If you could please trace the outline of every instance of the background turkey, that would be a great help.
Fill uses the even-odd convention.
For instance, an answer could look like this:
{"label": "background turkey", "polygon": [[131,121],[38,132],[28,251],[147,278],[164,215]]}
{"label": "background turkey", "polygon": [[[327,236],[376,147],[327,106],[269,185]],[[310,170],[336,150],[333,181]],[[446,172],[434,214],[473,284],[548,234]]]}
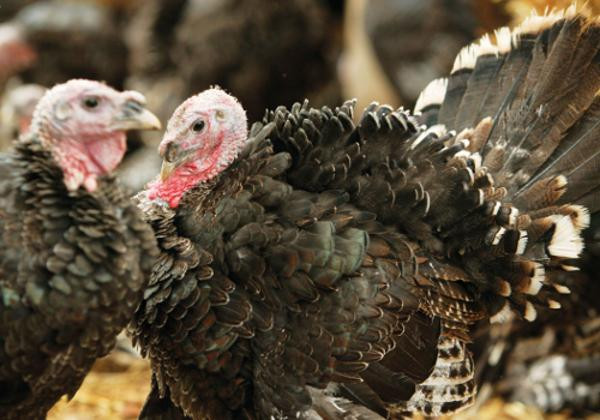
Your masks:
{"label": "background turkey", "polygon": [[160,125],[156,117],[144,108],[144,97],[136,91],[118,92],[98,82],[75,80],[52,88],[41,100],[36,109],[30,133],[24,136],[11,152],[1,156],[0,207],[2,211],[0,253],[0,410],[5,419],[41,418],[63,394],[73,395],[96,358],[107,354],[114,346],[115,338],[129,320],[140,299],[156,254],[156,243],[152,232],[111,174],[125,153],[125,131],[133,129],[158,129]]}
{"label": "background turkey", "polygon": [[583,250],[582,234],[590,223],[590,214],[600,210],[598,153],[586,154],[596,140],[596,93],[600,85],[600,24],[577,14],[574,8],[528,19],[514,31],[504,28],[496,32],[496,44],[487,36],[460,51],[449,78],[432,81],[417,100],[416,115],[375,104],[366,109],[356,127],[352,121],[352,101],[335,108],[312,109],[307,102],[270,112],[246,134],[246,116],[238,103],[223,91],[212,89],[184,102],[171,118],[159,150],[164,161],[160,175],[138,199],[156,233],[162,251],[145,298],[132,325],[133,335],[154,364],[153,392],[141,417],[149,419],[177,406],[194,419],[284,416],[308,418],[325,410],[315,402],[338,397],[385,417],[420,412],[428,416],[454,412],[472,403],[475,395],[473,360],[467,348],[473,324],[483,318],[502,323],[514,315],[533,322],[541,311],[560,308],[558,297],[569,290],[564,278]]}

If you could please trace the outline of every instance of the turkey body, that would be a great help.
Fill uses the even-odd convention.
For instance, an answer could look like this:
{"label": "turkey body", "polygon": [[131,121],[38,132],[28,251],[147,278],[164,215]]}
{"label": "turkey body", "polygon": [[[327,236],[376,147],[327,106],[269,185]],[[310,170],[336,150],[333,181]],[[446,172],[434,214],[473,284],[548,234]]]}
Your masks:
{"label": "turkey body", "polygon": [[130,319],[139,301],[157,250],[152,231],[143,221],[140,213],[112,177],[102,178],[94,194],[82,189],[68,192],[63,182],[63,172],[33,133],[18,144],[13,152],[2,155],[0,196],[2,212],[1,224],[0,339],[0,409],[5,419],[45,418],[46,413],[63,394],[73,396],[96,358],[107,354],[114,346],[116,337]]}
{"label": "turkey body", "polygon": [[[153,389],[141,418],[159,418],[167,413],[195,418],[337,418],[365,406],[374,418],[421,412],[429,416],[450,413],[470,404],[474,397],[473,362],[466,345],[471,339],[471,325],[483,318],[503,322],[512,313],[531,321],[544,308],[557,308],[556,296],[567,291],[562,275],[582,251],[581,234],[589,223],[589,214],[599,210],[597,156],[581,153],[597,135],[596,92],[600,84],[598,52],[600,27],[569,10],[527,21],[515,31],[500,30],[496,46],[486,38],[460,53],[449,79],[433,81],[418,99],[415,114],[372,103],[354,126],[352,101],[335,108],[311,109],[307,102],[268,112],[262,122],[253,125],[245,149],[231,166],[212,179],[188,191],[176,209],[142,192],[137,199],[156,235],[161,253],[131,327],[134,338],[153,363]],[[326,407],[318,401],[340,398],[348,404]]]}

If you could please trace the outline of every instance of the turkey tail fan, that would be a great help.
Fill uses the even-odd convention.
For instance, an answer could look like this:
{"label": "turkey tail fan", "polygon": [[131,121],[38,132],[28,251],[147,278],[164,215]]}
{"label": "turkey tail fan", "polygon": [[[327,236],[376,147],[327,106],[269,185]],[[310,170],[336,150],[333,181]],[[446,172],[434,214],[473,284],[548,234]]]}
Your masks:
{"label": "turkey tail fan", "polygon": [[435,79],[435,80],[428,84],[426,88],[421,92],[416,102],[414,110],[416,115],[420,114],[420,121],[424,124],[429,127],[436,125],[439,121],[439,116],[440,108],[444,100],[448,86],[448,79],[446,78]]}
{"label": "turkey tail fan", "polygon": [[[438,97],[417,104],[420,121],[444,126],[459,133],[445,143],[447,147],[465,145],[464,157],[480,164],[473,168],[474,187],[479,187],[486,216],[476,216],[477,212],[467,212],[465,217],[450,217],[439,219],[441,236],[446,238],[449,251],[458,250],[465,265],[477,265],[471,257],[487,260],[485,271],[494,275],[483,282],[491,289],[482,296],[490,315],[498,315],[495,320],[505,319],[508,310],[513,310],[529,321],[537,317],[537,306],[560,308],[555,294],[570,293],[567,286],[553,280],[565,278],[552,274],[557,271],[572,270],[583,249],[582,233],[589,224],[590,214],[600,210],[600,151],[594,146],[600,133],[600,98],[597,94],[600,87],[600,24],[598,20],[584,17],[572,6],[567,9],[531,16],[515,29],[502,28],[495,32],[494,43],[488,35],[461,51],[457,57],[442,100]],[[477,222],[492,217],[498,225],[489,228],[484,235],[476,232]],[[434,81],[423,92],[439,92],[440,81]],[[477,242],[491,245],[487,252]]]}

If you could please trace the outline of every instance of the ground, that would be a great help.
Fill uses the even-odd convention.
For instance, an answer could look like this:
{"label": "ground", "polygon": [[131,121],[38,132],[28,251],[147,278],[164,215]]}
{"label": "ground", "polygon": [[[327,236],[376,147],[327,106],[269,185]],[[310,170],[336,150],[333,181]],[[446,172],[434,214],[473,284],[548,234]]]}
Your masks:
{"label": "ground", "polygon": [[[148,362],[138,357],[122,351],[116,351],[108,356],[97,361],[92,371],[87,377],[72,401],[68,402],[64,397],[49,413],[48,420],[123,420],[136,419],[138,414],[149,391],[150,375],[150,368]],[[544,415],[534,408],[525,406],[519,403],[506,403],[499,399],[492,399],[476,410],[472,409],[454,416],[451,420],[563,420],[571,418],[567,412],[555,415]],[[600,420],[600,414],[587,417],[587,420]]]}

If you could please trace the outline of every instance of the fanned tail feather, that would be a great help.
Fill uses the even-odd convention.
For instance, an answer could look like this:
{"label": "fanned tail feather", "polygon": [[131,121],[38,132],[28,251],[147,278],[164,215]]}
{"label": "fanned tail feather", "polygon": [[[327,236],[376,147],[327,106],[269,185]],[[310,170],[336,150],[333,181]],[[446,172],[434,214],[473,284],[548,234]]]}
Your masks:
{"label": "fanned tail feather", "polygon": [[[450,147],[466,143],[463,162],[472,167],[471,189],[479,190],[485,204],[480,209],[466,212],[462,217],[448,215],[435,221],[449,245],[449,252],[457,251],[465,264],[481,274],[483,297],[492,319],[500,321],[506,318],[507,311],[514,310],[527,320],[536,319],[538,306],[560,308],[556,295],[570,292],[554,272],[572,269],[583,248],[582,233],[589,224],[590,214],[600,210],[600,153],[595,145],[600,134],[600,97],[596,94],[600,88],[600,25],[597,20],[584,17],[574,7],[532,16],[515,29],[503,28],[495,32],[495,43],[486,37],[462,50],[449,77],[443,100],[430,92],[439,92],[440,82],[435,81],[428,87],[417,109],[429,124],[441,124],[459,133],[445,144]],[[477,264],[475,257],[486,264]]]}

